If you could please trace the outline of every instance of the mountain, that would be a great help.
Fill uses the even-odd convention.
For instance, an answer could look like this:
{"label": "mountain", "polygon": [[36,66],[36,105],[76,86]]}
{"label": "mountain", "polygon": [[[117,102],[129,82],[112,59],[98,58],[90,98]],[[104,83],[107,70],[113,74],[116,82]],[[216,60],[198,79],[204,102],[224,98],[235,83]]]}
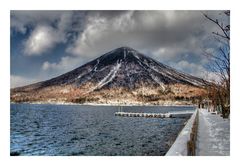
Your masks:
{"label": "mountain", "polygon": [[11,102],[63,102],[86,103],[94,103],[137,104],[141,103],[158,104],[172,104],[173,102],[179,104],[188,104],[199,98],[205,93],[204,86],[207,83],[204,80],[178,71],[151,58],[146,56],[131,48],[127,47],[122,47],[111,51],[88,63],[60,76],[53,78],[49,80],[22,87],[11,89]]}

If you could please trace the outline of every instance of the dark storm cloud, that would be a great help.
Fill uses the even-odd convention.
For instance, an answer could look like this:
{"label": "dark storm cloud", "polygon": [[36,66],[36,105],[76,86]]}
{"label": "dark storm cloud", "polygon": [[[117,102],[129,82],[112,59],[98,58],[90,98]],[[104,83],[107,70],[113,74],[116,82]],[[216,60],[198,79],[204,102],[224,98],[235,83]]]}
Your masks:
{"label": "dark storm cloud", "polygon": [[198,43],[205,39],[206,30],[212,30],[212,28],[204,24],[204,19],[202,15],[199,11],[160,11],[123,11],[117,16],[113,16],[114,19],[109,19],[110,15],[106,14],[90,15],[88,18],[88,24],[82,34],[79,35],[75,46],[72,50],[72,54],[87,54],[89,55],[104,51],[123,45],[129,45],[137,49],[143,50],[144,47],[148,50],[156,51],[160,48],[170,48],[179,50],[179,48],[186,49],[195,49]]}

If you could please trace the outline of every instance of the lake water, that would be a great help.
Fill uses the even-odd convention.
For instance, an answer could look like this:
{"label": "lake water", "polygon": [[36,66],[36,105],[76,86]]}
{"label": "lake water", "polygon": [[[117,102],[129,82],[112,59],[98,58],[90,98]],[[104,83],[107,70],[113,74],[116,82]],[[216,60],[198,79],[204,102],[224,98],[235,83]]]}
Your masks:
{"label": "lake water", "polygon": [[[86,155],[90,156],[95,155],[105,156],[120,155],[164,155],[170,147],[183,127],[188,118],[163,118],[165,119],[156,118],[124,117],[114,116],[114,113],[118,111],[118,107],[112,106],[93,106],[71,105],[52,105],[22,104],[11,104],[11,118],[10,147],[11,155]],[[152,106],[128,106],[123,107],[123,111],[136,112],[173,112],[188,110],[193,110],[196,108],[190,107],[174,107]]]}

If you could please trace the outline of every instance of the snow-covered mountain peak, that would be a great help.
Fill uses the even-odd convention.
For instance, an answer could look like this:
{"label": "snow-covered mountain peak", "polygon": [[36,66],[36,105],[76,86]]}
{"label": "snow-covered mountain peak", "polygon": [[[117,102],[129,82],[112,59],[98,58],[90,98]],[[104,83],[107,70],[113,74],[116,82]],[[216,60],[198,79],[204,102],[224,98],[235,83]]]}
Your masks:
{"label": "snow-covered mountain peak", "polygon": [[69,72],[57,77],[53,78],[49,80],[38,83],[24,87],[22,89],[31,87],[32,88],[43,89],[49,87],[49,88],[59,86],[69,86],[74,87],[80,90],[86,92],[83,94],[109,89],[107,90],[123,88],[132,91],[141,88],[146,87],[154,89],[161,89],[162,91],[166,91],[169,85],[175,85],[179,84],[187,86],[202,87],[207,83],[201,79],[178,71],[151,58],[129,47],[120,47],[104,54],[101,56]]}
{"label": "snow-covered mountain peak", "polygon": [[59,76],[46,81],[41,82],[23,87],[13,89],[11,92],[11,100],[16,101],[36,101],[43,100],[41,101],[49,100],[77,102],[98,101],[105,102],[114,100],[117,104],[122,96],[122,101],[133,102],[144,101],[156,102],[160,102],[163,98],[171,100],[175,98],[181,98],[183,97],[192,98],[200,96],[203,92],[203,88],[206,83],[204,80],[178,71],[151,58],[129,47],[120,47],[104,54],[97,58],[71,71]]}

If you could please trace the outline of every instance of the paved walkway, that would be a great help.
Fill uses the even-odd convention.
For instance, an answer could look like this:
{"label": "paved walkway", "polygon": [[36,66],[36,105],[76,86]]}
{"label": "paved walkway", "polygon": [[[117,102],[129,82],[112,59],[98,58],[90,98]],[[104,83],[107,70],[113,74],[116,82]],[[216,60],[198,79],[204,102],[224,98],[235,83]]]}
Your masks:
{"label": "paved walkway", "polygon": [[230,155],[230,120],[228,119],[224,119],[218,115],[214,115],[210,113],[205,109],[200,109],[199,112],[199,123],[197,139],[196,146],[196,155],[203,156],[215,156]]}

